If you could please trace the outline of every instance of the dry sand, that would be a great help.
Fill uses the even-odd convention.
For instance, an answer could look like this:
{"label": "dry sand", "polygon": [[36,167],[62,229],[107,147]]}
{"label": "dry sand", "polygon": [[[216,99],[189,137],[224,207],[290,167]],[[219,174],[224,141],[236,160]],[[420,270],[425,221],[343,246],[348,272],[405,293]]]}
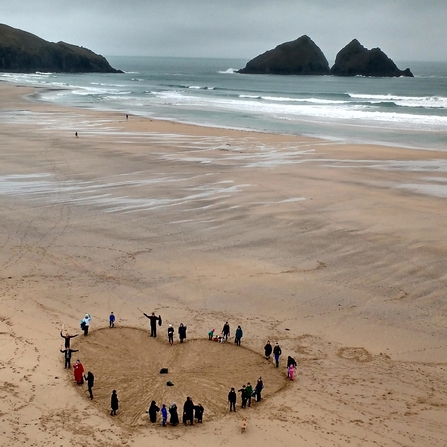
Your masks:
{"label": "dry sand", "polygon": [[[197,127],[116,114],[56,107],[23,99],[32,89],[0,84],[0,232],[1,298],[0,321],[0,446],[178,446],[243,445],[261,447],[277,445],[336,446],[447,446],[447,384],[446,278],[447,264],[447,153],[334,143],[315,139]],[[182,403],[188,394],[205,406],[204,424],[191,427],[154,427],[143,413],[151,400]],[[93,316],[90,336],[74,338],[72,344],[86,369],[95,373],[94,402],[89,401],[86,386],[78,387],[62,364],[60,329],[78,333],[80,320],[87,311]],[[226,392],[261,375],[265,381],[264,400],[243,411],[227,413]],[[242,348],[207,341],[207,332],[212,326],[220,330],[226,320],[243,328]],[[186,344],[169,346],[165,337],[168,322],[177,327],[181,321],[189,327]],[[278,341],[284,351],[279,370],[262,357],[265,340]],[[164,316],[158,339],[149,338],[148,321],[136,308]],[[285,361],[291,354],[299,363],[295,382],[286,381]],[[116,388],[121,404],[116,418],[108,415],[111,389]],[[107,328],[110,310],[117,316],[116,329]],[[249,418],[247,432],[240,434],[241,416]],[[160,365],[169,365],[169,376],[159,376]],[[162,384],[171,377],[176,385],[168,390]]]}

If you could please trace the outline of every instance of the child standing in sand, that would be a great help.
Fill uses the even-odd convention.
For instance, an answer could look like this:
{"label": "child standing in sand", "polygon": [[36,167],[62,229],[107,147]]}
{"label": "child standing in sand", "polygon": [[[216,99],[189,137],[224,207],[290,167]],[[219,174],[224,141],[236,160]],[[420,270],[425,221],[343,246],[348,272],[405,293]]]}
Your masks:
{"label": "child standing in sand", "polygon": [[162,420],[162,426],[166,426],[167,420],[167,416],[168,412],[167,411],[166,404],[163,403],[162,406],[161,410]]}
{"label": "child standing in sand", "polygon": [[112,328],[114,327],[115,321],[115,317],[113,312],[111,312],[109,318],[109,327]]}

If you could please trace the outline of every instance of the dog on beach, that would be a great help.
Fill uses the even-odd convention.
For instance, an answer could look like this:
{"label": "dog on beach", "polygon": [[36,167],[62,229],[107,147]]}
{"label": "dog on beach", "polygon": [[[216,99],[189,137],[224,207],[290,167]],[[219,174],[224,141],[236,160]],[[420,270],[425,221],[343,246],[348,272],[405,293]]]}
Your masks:
{"label": "dog on beach", "polygon": [[241,428],[241,433],[244,433],[246,431],[248,423],[246,418],[244,418],[242,419]]}

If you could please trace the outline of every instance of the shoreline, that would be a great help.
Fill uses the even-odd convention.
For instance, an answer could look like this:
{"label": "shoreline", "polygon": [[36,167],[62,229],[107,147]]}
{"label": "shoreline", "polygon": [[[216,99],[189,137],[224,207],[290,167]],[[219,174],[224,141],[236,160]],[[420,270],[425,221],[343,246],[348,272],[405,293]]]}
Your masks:
{"label": "shoreline", "polygon": [[[122,113],[62,107],[22,99],[31,88],[0,84],[1,174],[0,178],[2,290],[0,324],[4,381],[2,411],[6,427],[0,438],[5,445],[79,444],[144,446],[149,440],[171,446],[239,442],[241,412],[210,420],[196,428],[153,429],[143,415],[135,431],[127,428],[124,401],[122,420],[112,421],[104,409],[111,391],[103,386],[113,365],[113,356],[95,369],[95,392],[105,400],[89,406],[85,392],[67,384],[59,351],[61,328],[75,334],[86,311],[92,315],[92,334],[76,346],[96,346],[107,359],[108,343],[92,344],[114,310],[118,325],[147,330],[148,324],[137,308],[163,315],[162,338],[169,323],[186,323],[190,339],[206,339],[208,330],[229,321],[233,329],[240,323],[244,330],[243,346],[262,355],[266,339],[279,342],[283,351],[280,373],[289,354],[298,361],[298,378],[283,392],[273,393],[264,401],[250,409],[246,443],[260,447],[294,442],[297,436],[310,446],[360,443],[366,446],[395,444],[442,447],[447,434],[444,422],[446,414],[447,313],[445,305],[447,236],[445,198],[420,191],[434,189],[443,194],[447,183],[447,153],[379,146],[335,143],[313,138],[203,127],[130,116],[128,121]],[[208,391],[210,400],[226,405],[225,391],[242,379],[255,382],[259,374],[255,367],[231,373],[233,343],[228,343],[229,360],[223,365],[200,365],[201,356],[194,354],[181,377],[193,376]],[[138,380],[132,381],[132,361],[123,383],[116,383],[119,396],[131,392],[150,401],[151,387],[138,388]],[[177,402],[183,403],[182,377],[174,389]],[[168,347],[154,354],[160,362],[168,362]],[[123,338],[120,353],[139,344]]]}

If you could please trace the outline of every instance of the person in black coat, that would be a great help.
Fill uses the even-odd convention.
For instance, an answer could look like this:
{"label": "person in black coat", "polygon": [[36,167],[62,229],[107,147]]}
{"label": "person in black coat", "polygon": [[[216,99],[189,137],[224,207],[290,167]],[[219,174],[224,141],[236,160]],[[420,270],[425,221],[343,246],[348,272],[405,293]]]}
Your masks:
{"label": "person in black coat", "polygon": [[226,341],[227,341],[229,336],[230,336],[230,326],[228,322],[225,322],[225,323],[222,330],[222,334]]}
{"label": "person in black coat", "polygon": [[92,389],[94,385],[94,374],[89,371],[86,377],[84,374],[84,378],[87,382],[89,395],[90,395],[90,399],[93,399]]}
{"label": "person in black coat", "polygon": [[183,341],[186,337],[186,333],[187,327],[182,324],[184,323],[181,323],[178,329],[179,339],[180,339],[180,343],[183,343]]}
{"label": "person in black coat", "polygon": [[204,407],[199,403],[198,405],[194,406],[195,414],[194,416],[198,423],[202,423],[202,420],[204,411]]}
{"label": "person in black coat", "polygon": [[266,359],[269,360],[272,353],[273,348],[272,347],[269,340],[267,343],[264,347],[265,355]]}
{"label": "person in black coat", "polygon": [[155,401],[152,401],[150,406],[148,410],[149,417],[151,422],[154,423],[156,422],[157,418],[157,412],[161,411],[159,410],[161,409],[157,406]]}
{"label": "person in black coat", "polygon": [[241,404],[241,408],[245,408],[246,407],[246,403],[248,398],[247,394],[246,387],[245,385],[242,385],[242,388],[237,391],[241,393],[241,398],[242,402]]}
{"label": "person in black coat", "polygon": [[116,390],[113,390],[111,397],[111,415],[116,415],[116,411],[117,411],[119,407],[118,403],[119,403]]}
{"label": "person in black coat", "polygon": [[73,352],[78,352],[78,350],[73,350],[68,347],[63,350],[60,350],[61,353],[64,353],[65,361],[65,368],[70,368],[71,370],[71,357]]}
{"label": "person in black coat", "polygon": [[172,402],[174,403],[169,407],[170,419],[170,424],[174,426],[176,426],[179,422],[178,414],[177,409],[176,402]]}
{"label": "person in black coat", "polygon": [[157,322],[161,323],[161,317],[159,314],[158,318],[153,311],[151,315],[152,316],[150,316],[145,313],[143,313],[145,317],[147,317],[150,321],[151,334],[149,335],[152,337],[156,337]]}
{"label": "person in black coat", "polygon": [[80,334],[76,334],[72,336],[68,334],[68,332],[67,331],[65,335],[62,334],[62,330],[60,331],[60,335],[63,339],[64,337],[65,348],[70,348],[70,339],[73,338],[77,337]]}
{"label": "person in black coat", "polygon": [[232,411],[236,412],[236,400],[237,396],[234,388],[231,388],[231,389],[228,395],[228,401],[230,405],[230,412]]}
{"label": "person in black coat", "polygon": [[190,420],[190,425],[193,425],[194,421],[194,404],[191,397],[189,396],[188,395],[187,399],[184,404],[183,409],[183,422],[186,426],[188,420],[189,422]]}

